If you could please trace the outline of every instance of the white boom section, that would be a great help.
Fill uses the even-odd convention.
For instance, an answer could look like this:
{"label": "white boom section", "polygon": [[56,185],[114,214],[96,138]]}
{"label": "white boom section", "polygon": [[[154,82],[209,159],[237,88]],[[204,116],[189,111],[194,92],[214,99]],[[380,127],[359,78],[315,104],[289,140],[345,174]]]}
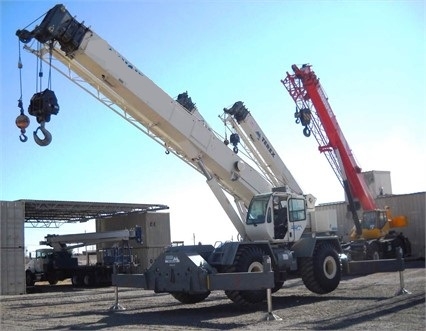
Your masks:
{"label": "white boom section", "polygon": [[[76,50],[66,53],[60,49],[59,44],[55,38],[45,37],[56,31],[61,22],[56,19],[51,12],[56,6],[47,15],[41,25],[43,29],[36,27],[33,32],[36,39],[44,43],[44,49],[40,51],[25,47],[46,62],[50,53],[67,68],[78,75],[80,79],[88,83],[98,92],[122,109],[125,114],[123,116],[131,122],[134,121],[146,128],[155,139],[180,158],[203,174],[207,172],[220,186],[224,190],[234,197],[237,205],[243,205],[247,208],[254,195],[271,191],[272,186],[259,172],[245,162],[222,142],[210,128],[196,109],[190,111],[185,108],[167,94],[103,39],[92,31],[86,28],[84,37]],[[240,212],[240,219],[236,220],[234,215],[227,214],[242,237],[246,237],[246,232],[241,233],[242,226],[236,222],[245,222]],[[67,15],[66,22],[74,20],[63,6],[59,10]],[[200,161],[206,169],[201,170],[198,166]],[[50,48],[49,42],[53,42],[53,48]],[[78,26],[82,24],[75,21]]]}
{"label": "white boom section", "polygon": [[256,121],[251,114],[245,107],[241,101],[234,104],[230,109],[224,109],[225,113],[229,114],[224,121],[229,123],[238,134],[243,141],[246,148],[248,148],[256,164],[261,168],[268,179],[274,187],[283,187],[288,186],[293,193],[300,194],[304,194],[299,185],[278,154]]}
{"label": "white boom section", "polygon": [[[39,245],[47,245],[53,247],[54,251],[59,251],[65,248],[68,249],[79,247],[87,245],[92,245],[100,243],[108,242],[112,242],[127,241],[130,239],[138,238],[135,229],[125,230],[120,230],[104,232],[81,233],[79,234],[53,235],[49,235],[45,236],[45,241],[41,241]],[[70,244],[76,244],[72,246],[67,246]]]}

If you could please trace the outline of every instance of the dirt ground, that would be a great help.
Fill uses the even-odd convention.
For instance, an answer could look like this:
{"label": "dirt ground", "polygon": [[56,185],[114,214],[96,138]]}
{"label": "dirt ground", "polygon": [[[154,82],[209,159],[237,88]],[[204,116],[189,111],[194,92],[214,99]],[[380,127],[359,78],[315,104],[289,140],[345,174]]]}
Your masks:
{"label": "dirt ground", "polygon": [[400,273],[381,273],[354,278],[344,277],[336,291],[323,296],[316,295],[308,291],[300,280],[288,280],[281,290],[273,294],[272,299],[273,314],[277,315],[282,320],[265,319],[272,316],[268,312],[266,302],[256,309],[243,310],[231,302],[223,292],[214,292],[203,302],[193,305],[181,304],[168,294],[156,294],[150,291],[125,288],[119,288],[119,303],[127,310],[117,311],[109,311],[115,302],[114,287],[92,289],[76,289],[66,282],[55,286],[39,285],[35,287],[35,293],[16,296],[1,296],[1,330],[114,330],[131,329],[154,330],[260,330],[331,330],[335,329],[356,330],[425,330],[425,296],[426,278],[424,261],[406,262],[407,268],[404,272],[405,288],[412,294],[396,295],[400,289]]}

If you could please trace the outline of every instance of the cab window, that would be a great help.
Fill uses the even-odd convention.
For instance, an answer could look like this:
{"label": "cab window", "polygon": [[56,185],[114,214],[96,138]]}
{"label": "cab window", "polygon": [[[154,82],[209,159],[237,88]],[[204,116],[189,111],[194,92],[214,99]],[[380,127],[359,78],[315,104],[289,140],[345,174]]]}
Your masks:
{"label": "cab window", "polygon": [[251,202],[248,210],[246,223],[249,224],[258,224],[265,223],[265,216],[268,216],[268,222],[272,221],[271,220],[270,209],[268,215],[267,212],[268,204],[270,196],[271,195],[267,195],[265,196],[257,197],[253,198]]}
{"label": "cab window", "polygon": [[45,251],[37,251],[36,254],[36,258],[46,258],[47,255]]}
{"label": "cab window", "polygon": [[386,212],[379,212],[379,217],[378,224],[379,222],[378,226],[379,228],[383,228],[386,224],[388,222],[388,218],[387,217]]}
{"label": "cab window", "polygon": [[271,208],[268,208],[267,215],[267,223],[271,223],[272,221],[272,215]]}
{"label": "cab window", "polygon": [[387,217],[386,212],[378,211],[366,211],[368,212],[364,212],[363,217],[361,224],[363,229],[368,229],[370,230],[376,228],[380,229],[384,227],[387,221]]}
{"label": "cab window", "polygon": [[292,222],[304,220],[306,219],[305,201],[302,199],[290,199],[289,202],[289,211],[290,221]]}

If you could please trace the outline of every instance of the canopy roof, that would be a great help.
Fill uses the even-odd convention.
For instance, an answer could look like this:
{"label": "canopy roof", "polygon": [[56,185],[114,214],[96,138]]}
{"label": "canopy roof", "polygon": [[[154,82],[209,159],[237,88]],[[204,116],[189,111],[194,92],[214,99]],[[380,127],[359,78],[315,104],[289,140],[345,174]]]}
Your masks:
{"label": "canopy roof", "polygon": [[44,226],[50,227],[51,226],[57,227],[61,224],[66,223],[86,222],[92,219],[96,219],[107,218],[116,215],[140,214],[150,212],[168,209],[168,206],[159,204],[145,204],[123,203],[86,202],[70,201],[31,200],[30,200],[17,200],[25,205],[25,222],[30,224],[35,227]]}

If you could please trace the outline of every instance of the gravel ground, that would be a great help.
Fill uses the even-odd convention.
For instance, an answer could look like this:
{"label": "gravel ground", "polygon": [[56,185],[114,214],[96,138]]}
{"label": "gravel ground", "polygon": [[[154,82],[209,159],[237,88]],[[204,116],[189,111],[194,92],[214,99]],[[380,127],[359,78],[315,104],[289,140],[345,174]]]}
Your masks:
{"label": "gravel ground", "polygon": [[150,291],[124,288],[119,288],[119,302],[126,310],[109,312],[115,301],[114,288],[76,289],[66,282],[55,286],[41,285],[35,287],[35,293],[16,296],[1,296],[1,330],[113,330],[132,329],[155,330],[197,330],[201,329],[218,330],[329,330],[335,329],[356,330],[425,330],[425,292],[426,282],[424,261],[408,262],[404,273],[405,287],[412,294],[396,295],[400,289],[399,273],[381,273],[360,277],[345,277],[335,291],[323,296],[316,295],[308,291],[299,280],[288,280],[281,290],[273,294],[272,299],[273,313],[283,320],[265,320],[268,315],[266,302],[256,309],[244,310],[234,305],[221,291],[214,292],[203,302],[193,305],[183,305],[167,294],[156,294]]}

